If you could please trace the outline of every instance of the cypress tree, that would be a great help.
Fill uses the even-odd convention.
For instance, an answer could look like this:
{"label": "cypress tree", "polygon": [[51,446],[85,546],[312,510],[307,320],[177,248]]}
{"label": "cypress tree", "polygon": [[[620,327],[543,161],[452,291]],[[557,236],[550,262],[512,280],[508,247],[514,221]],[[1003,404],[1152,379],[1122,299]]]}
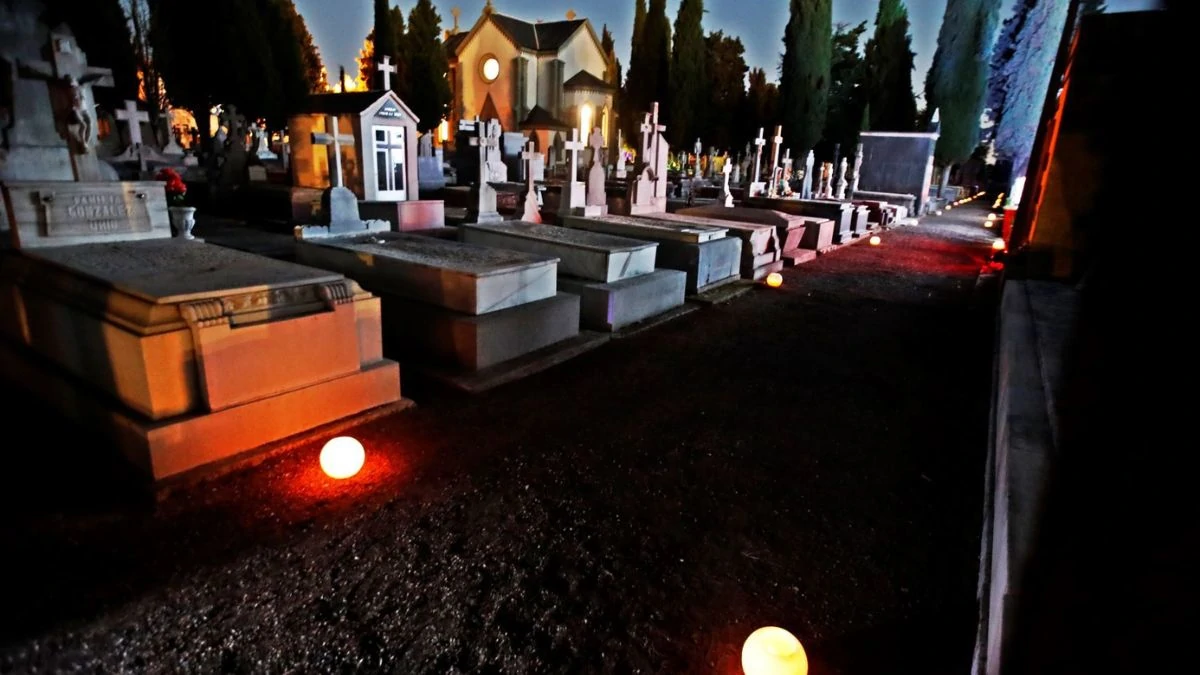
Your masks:
{"label": "cypress tree", "polygon": [[668,134],[675,146],[683,145],[698,134],[702,125],[701,119],[706,109],[705,102],[710,84],[706,71],[706,43],[702,28],[703,0],[682,0],[677,15],[671,55],[669,86],[669,106],[671,118]]}
{"label": "cypress tree", "polygon": [[643,70],[642,42],[646,15],[646,0],[636,0],[632,38],[630,46],[630,58],[629,67],[619,97],[620,120],[625,137],[630,144],[636,146],[635,139],[640,122],[641,84],[633,78],[634,73]]}
{"label": "cypress tree", "polygon": [[[393,64],[400,62],[400,56],[393,21],[391,9],[388,0],[374,0],[374,61],[381,61],[384,56],[389,56]],[[383,73],[379,71],[374,71],[371,81],[373,89],[383,89]],[[399,78],[392,78],[394,82]]]}
{"label": "cypress tree", "polygon": [[978,145],[980,133],[980,119],[986,99],[989,62],[999,10],[999,0],[948,0],[932,65],[926,79],[925,88],[928,114],[940,109],[940,136],[935,153],[938,163],[947,168],[970,157]]}
{"label": "cypress tree", "polygon": [[1029,0],[1018,6],[1017,11],[1021,18],[1015,32],[1011,53],[998,64],[1001,72],[995,78],[1004,83],[1004,104],[996,132],[995,146],[998,156],[1012,160],[1012,175],[1014,179],[1025,174],[1048,91],[1060,40],[1066,27],[1068,5],[1054,0]]}
{"label": "cypress tree", "polygon": [[853,149],[857,143],[864,111],[866,106],[865,63],[859,49],[861,37],[866,31],[866,21],[853,27],[839,23],[833,36],[833,52],[831,66],[831,82],[829,104],[824,136],[827,142],[840,144],[843,149]]}
{"label": "cypress tree", "polygon": [[746,109],[746,96],[745,81],[748,70],[744,57],[744,45],[739,38],[725,35],[722,30],[708,35],[706,39],[706,69],[711,87],[701,103],[697,105],[697,123],[701,125],[696,134],[702,137],[707,143],[720,149],[738,150],[733,144],[744,141],[744,128],[738,122],[738,114]]}
{"label": "cypress tree", "polygon": [[660,118],[664,123],[669,117],[666,110],[668,102],[658,97],[668,89],[670,32],[670,25],[665,11],[666,0],[651,0],[641,30],[641,40],[633,43],[639,45],[631,61],[626,83],[626,96],[628,103],[626,121],[630,139],[636,138],[642,114],[650,111],[651,105],[656,100],[660,102]]}
{"label": "cypress tree", "polygon": [[139,91],[138,64],[128,20],[119,0],[51,0],[47,5],[46,21],[51,27],[65,22],[72,31],[79,46],[86,54],[91,65],[111,69],[113,73],[114,88],[93,88],[94,99],[103,104],[112,107],[127,99],[137,100]]}
{"label": "cypress tree", "polygon": [[820,141],[826,118],[830,82],[832,39],[832,13],[831,0],[790,0],[790,19],[785,29],[780,85],[782,123],[785,141],[792,150],[795,157],[803,157]]}
{"label": "cypress tree", "polygon": [[866,53],[867,86],[870,115],[870,129],[889,131],[911,131],[915,124],[917,109],[912,86],[912,73],[914,66],[914,54],[911,48],[910,24],[907,10],[902,0],[880,0],[875,21],[874,36],[867,42]]}
{"label": "cypress tree", "polygon": [[422,134],[436,129],[447,114],[452,95],[447,74],[449,69],[446,51],[441,40],[441,18],[430,0],[419,0],[410,13],[406,43],[408,55],[408,89],[421,95],[408,98],[408,103],[420,120],[418,127]]}
{"label": "cypress tree", "polygon": [[746,107],[748,123],[743,133],[747,139],[757,138],[758,129],[763,128],[765,135],[770,135],[778,121],[779,111],[779,92],[776,84],[768,82],[765,71],[759,67],[749,70]]}

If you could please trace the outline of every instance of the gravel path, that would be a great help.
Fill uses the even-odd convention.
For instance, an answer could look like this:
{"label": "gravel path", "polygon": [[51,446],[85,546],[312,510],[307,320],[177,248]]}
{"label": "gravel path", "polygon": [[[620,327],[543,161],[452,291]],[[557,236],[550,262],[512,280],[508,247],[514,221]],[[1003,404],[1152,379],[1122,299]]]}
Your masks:
{"label": "gravel path", "polygon": [[974,290],[989,240],[979,210],[962,209],[914,228],[885,233],[883,246],[853,245],[786,273],[782,290],[761,290],[608,346],[539,375],[475,398],[416,392],[419,408],[355,430],[370,454],[363,475],[339,485],[321,478],[315,443],[239,473],[178,490],[157,506],[130,502],[114,469],[80,436],[19,403],[5,408],[8,427],[38,429],[40,436],[10,454],[3,535],[8,576],[0,603],[0,671],[530,673],[539,672],[738,672],[741,641],[757,626],[777,623],[805,642],[815,673],[964,673],[969,667],[976,615],[975,592],[992,339],[992,300]]}

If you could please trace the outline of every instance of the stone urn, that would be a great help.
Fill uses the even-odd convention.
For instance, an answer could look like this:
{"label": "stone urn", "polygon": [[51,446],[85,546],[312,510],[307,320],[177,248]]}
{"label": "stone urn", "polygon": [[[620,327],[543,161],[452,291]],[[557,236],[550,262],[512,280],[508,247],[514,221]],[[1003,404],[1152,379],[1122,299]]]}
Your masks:
{"label": "stone urn", "polygon": [[184,206],[172,206],[168,208],[172,230],[174,237],[190,240],[195,238],[191,231],[195,225],[195,216],[196,208]]}

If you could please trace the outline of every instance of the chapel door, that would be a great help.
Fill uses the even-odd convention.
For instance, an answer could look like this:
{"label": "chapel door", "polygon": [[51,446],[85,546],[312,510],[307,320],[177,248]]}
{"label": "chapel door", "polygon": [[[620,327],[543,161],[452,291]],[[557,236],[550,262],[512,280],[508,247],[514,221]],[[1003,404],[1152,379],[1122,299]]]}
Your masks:
{"label": "chapel door", "polygon": [[406,190],[406,168],[405,128],[392,126],[374,126],[373,131],[376,165],[377,199],[381,201],[403,201],[407,199]]}

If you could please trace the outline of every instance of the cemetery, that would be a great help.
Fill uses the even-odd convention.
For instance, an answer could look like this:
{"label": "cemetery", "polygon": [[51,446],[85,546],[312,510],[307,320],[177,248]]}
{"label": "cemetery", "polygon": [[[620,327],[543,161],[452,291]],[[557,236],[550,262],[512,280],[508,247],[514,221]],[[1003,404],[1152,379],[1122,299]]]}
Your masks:
{"label": "cemetery", "polygon": [[474,21],[437,0],[215,0],[209,4],[155,0],[0,0],[0,385],[14,449],[8,454],[16,587],[0,627],[0,672],[718,672],[723,673],[1040,672],[1037,633],[1063,634],[1046,616],[1080,610],[1056,597],[1078,551],[1092,551],[1090,509],[1109,509],[1094,484],[1079,486],[1074,456],[1102,445],[1089,419],[1117,418],[1087,391],[1110,392],[1098,370],[1119,363],[1108,343],[1112,215],[1128,211],[1113,177],[1150,149],[1114,121],[1125,95],[1158,103],[1164,74],[1149,67],[1169,23],[1152,1],[945,0],[928,16],[912,2],[800,0],[774,7],[708,0],[643,0],[563,6],[486,0]]}

